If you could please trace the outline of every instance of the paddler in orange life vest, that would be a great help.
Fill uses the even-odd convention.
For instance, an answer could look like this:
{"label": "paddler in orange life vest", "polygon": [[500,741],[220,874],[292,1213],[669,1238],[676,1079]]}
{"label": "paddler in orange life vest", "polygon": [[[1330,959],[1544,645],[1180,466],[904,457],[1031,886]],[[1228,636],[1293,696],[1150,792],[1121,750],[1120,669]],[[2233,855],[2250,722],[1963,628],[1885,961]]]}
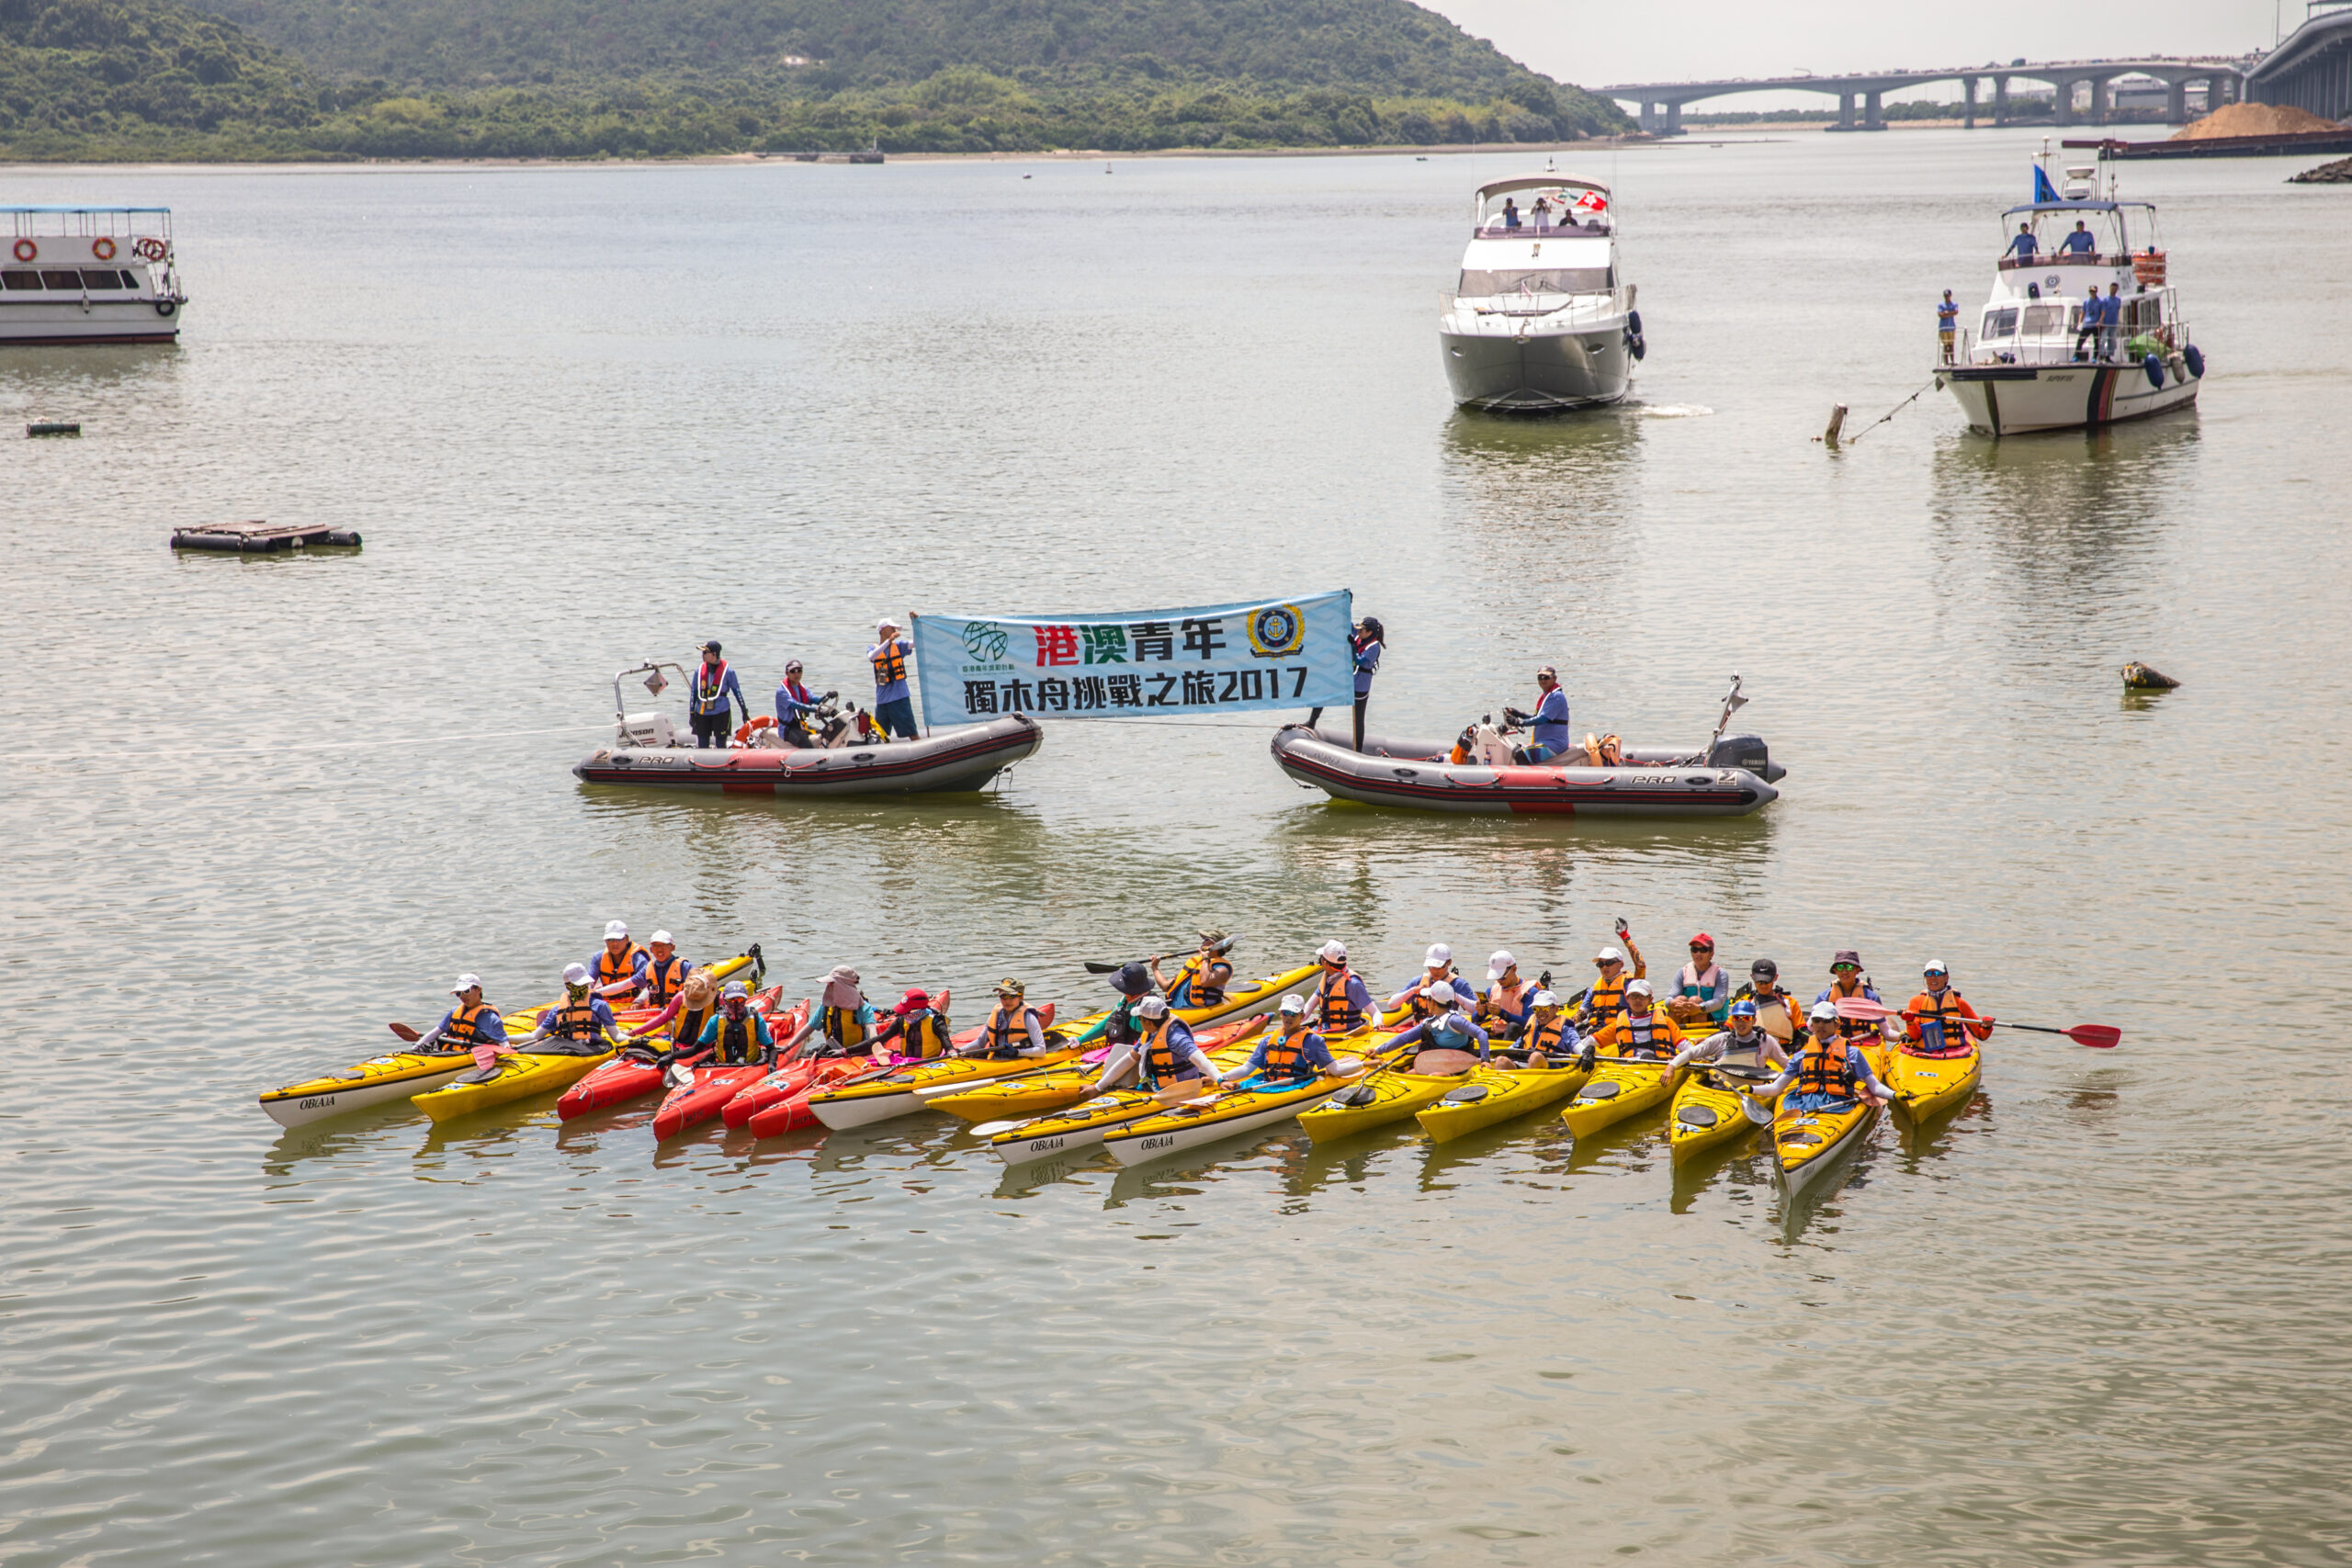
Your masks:
{"label": "paddler in orange life vest", "polygon": [[924,989],[910,988],[874,1037],[873,1046],[876,1051],[888,1047],[902,1057],[930,1061],[948,1054],[951,1044],[946,1017],[932,1006],[932,999]]}
{"label": "paddler in orange life vest", "polygon": [[[1840,999],[1858,998],[1883,1004],[1863,972],[1857,950],[1838,950],[1831,963],[1832,982],[1816,996],[1815,1006],[1826,1001],[1833,1005]],[[1840,1032],[1849,1041],[1859,1043],[1878,1039],[1883,1028],[1878,1020],[1839,1019]]]}
{"label": "paddler in orange life vest", "polygon": [[1150,976],[1162,988],[1171,1009],[1183,1010],[1214,1007],[1223,1002],[1235,968],[1223,955],[1231,943],[1226,933],[1218,929],[1200,931],[1199,950],[1181,965],[1172,983],[1161,976],[1157,958],[1150,964]]}
{"label": "paddler in orange life vest", "polygon": [[748,1066],[772,1061],[775,1054],[774,1040],[765,1016],[750,1010],[748,994],[741,983],[729,981],[721,991],[719,1012],[707,1023],[696,1043],[712,1051],[704,1065],[718,1066]]}
{"label": "paddler in orange life vest", "polygon": [[1538,987],[1519,976],[1514,956],[1505,950],[1491,954],[1488,968],[1488,987],[1476,1007],[1474,1017],[1492,1033],[1515,1038],[1525,1027],[1530,1010],[1530,1002]]}
{"label": "paddler in orange life vest", "polygon": [[1220,1081],[1228,1085],[1248,1082],[1269,1088],[1308,1081],[1331,1072],[1335,1065],[1321,1035],[1309,1030],[1306,1022],[1306,998],[1293,993],[1283,998],[1275,1019],[1270,1023],[1248,1062],[1223,1074]]}
{"label": "paddler in orange life vest", "polygon": [[1594,1034],[1598,1051],[1627,1060],[1668,1060],[1675,1054],[1682,1040],[1668,1010],[1656,1003],[1651,984],[1645,979],[1632,979],[1623,987],[1623,1010]]}
{"label": "paddler in orange life vest", "polygon": [[605,998],[593,993],[589,967],[575,963],[563,972],[566,998],[541,1012],[534,1033],[514,1043],[526,1052],[546,1041],[546,1054],[594,1055],[627,1044],[618,1035],[617,1024]]}
{"label": "paddler in orange life vest", "polygon": [[1803,1010],[1793,996],[1778,987],[1776,962],[1764,956],[1751,963],[1750,980],[1735,993],[1735,1001],[1745,1000],[1754,1002],[1758,1026],[1786,1048],[1801,1042],[1806,1032]]}
{"label": "paddler in orange life vest", "polygon": [[[1587,1032],[1594,1032],[1618,1016],[1625,1008],[1625,992],[1630,980],[1646,977],[1645,962],[1632,940],[1626,922],[1620,919],[1615,926],[1625,951],[1608,945],[1600,950],[1593,960],[1599,975],[1588,992],[1575,1021]],[[1632,954],[1632,969],[1628,974],[1626,953]]]}
{"label": "paddler in orange life vest", "polygon": [[501,1016],[484,1002],[482,983],[478,976],[469,973],[460,975],[451,991],[457,1004],[434,1029],[420,1037],[412,1049],[421,1053],[472,1051],[478,1066],[488,1067],[499,1054],[514,1055]]}
{"label": "paddler in orange life vest", "polygon": [[673,935],[665,930],[655,931],[649,940],[647,959],[639,972],[639,1005],[662,1010],[680,993],[693,967],[675,950]]}
{"label": "paddler in orange life vest", "polygon": [[733,713],[740,708],[746,722],[751,716],[736,674],[720,655],[720,643],[712,639],[702,646],[703,660],[692,674],[688,714],[698,749],[726,748],[734,727]]}
{"label": "paddler in orange life vest", "polygon": [[1786,1095],[1782,1108],[1796,1111],[1847,1110],[1857,1097],[1881,1107],[1887,1103],[1892,1094],[1875,1077],[1862,1050],[1843,1037],[1834,1003],[1816,1003],[1810,1015],[1811,1030],[1803,1048],[1779,1077],[1755,1092],[1755,1098],[1768,1100]]}
{"label": "paddler in orange life vest", "polygon": [[643,949],[631,942],[626,922],[616,919],[607,923],[603,946],[587,965],[594,992],[601,999],[631,994],[642,988],[648,956]]}
{"label": "paddler in orange life vest", "polygon": [[1309,1021],[1324,1033],[1336,1035],[1351,1032],[1373,1022],[1374,1004],[1364,981],[1350,968],[1346,946],[1336,939],[1326,942],[1317,954],[1320,970],[1315,998],[1308,1010]]}
{"label": "paddler in orange life vest", "polygon": [[1133,1069],[1136,1087],[1155,1093],[1185,1082],[1215,1083],[1218,1073],[1184,1022],[1172,1017],[1165,998],[1153,993],[1141,998],[1135,1007],[1136,1040],[1115,1045],[1088,1094],[1094,1095],[1123,1085]]}
{"label": "paddler in orange life vest", "polygon": [[[1472,988],[1459,977],[1449,945],[1440,942],[1426,949],[1424,973],[1388,1000],[1384,1010],[1392,1011],[1409,1005],[1416,1018],[1423,1020],[1438,1017],[1451,1009],[1453,990],[1458,986],[1466,992]],[[1447,1001],[1440,1005],[1434,998],[1434,989],[1442,984],[1449,993]]]}
{"label": "paddler in orange life vest", "polygon": [[1930,960],[1923,969],[1924,990],[1911,998],[1905,1009],[1908,1039],[1916,1044],[1913,1054],[1928,1056],[1964,1052],[1971,1038],[1980,1043],[1989,1038],[1995,1021],[1988,1016],[1981,1019],[1973,1007],[1950,982],[1948,966],[1940,960]]}
{"label": "paddler in orange life vest", "polygon": [[982,1024],[979,1035],[964,1054],[996,1060],[1044,1055],[1048,1048],[1038,1010],[1025,1005],[1025,982],[1009,976],[996,987],[996,1004]]}
{"label": "paddler in orange life vest", "polygon": [[885,617],[876,624],[876,644],[868,649],[866,656],[873,669],[876,690],[873,716],[887,739],[894,735],[910,741],[918,739],[908,678],[908,663],[914,652],[913,641],[900,637],[896,622]]}
{"label": "paddler in orange life vest", "polygon": [[1578,1053],[1580,1039],[1559,998],[1547,989],[1538,989],[1531,997],[1528,1021],[1518,1043],[1524,1054],[1524,1066],[1540,1069],[1555,1064],[1564,1064]]}

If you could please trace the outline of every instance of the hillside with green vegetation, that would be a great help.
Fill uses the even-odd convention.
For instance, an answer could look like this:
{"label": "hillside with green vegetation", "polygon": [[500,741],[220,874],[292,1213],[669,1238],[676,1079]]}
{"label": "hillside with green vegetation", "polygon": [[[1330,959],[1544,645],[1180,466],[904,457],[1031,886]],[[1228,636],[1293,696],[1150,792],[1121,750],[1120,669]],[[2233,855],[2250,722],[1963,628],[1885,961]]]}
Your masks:
{"label": "hillside with green vegetation", "polygon": [[198,12],[177,0],[0,0],[0,157],[631,157],[879,147],[897,152],[1006,152],[1560,141],[1628,129],[1616,107],[1532,72],[1436,15],[1396,0],[917,0],[896,13],[839,0],[224,0]]}

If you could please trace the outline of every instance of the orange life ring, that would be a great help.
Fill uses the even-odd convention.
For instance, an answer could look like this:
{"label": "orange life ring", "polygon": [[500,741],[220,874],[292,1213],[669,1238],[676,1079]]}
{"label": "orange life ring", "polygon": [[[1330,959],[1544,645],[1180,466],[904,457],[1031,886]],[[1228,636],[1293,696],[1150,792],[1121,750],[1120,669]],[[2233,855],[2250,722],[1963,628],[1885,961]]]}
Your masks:
{"label": "orange life ring", "polygon": [[133,248],[134,254],[142,259],[156,261],[163,260],[168,250],[163,241],[153,237],[141,237],[134,242]]}
{"label": "orange life ring", "polygon": [[101,236],[95,241],[93,246],[93,254],[97,260],[106,261],[113,259],[117,253],[117,247],[110,238]]}
{"label": "orange life ring", "polygon": [[19,262],[28,263],[37,259],[39,253],[38,247],[34,241],[28,238],[19,238],[15,243],[13,249],[14,258]]}
{"label": "orange life ring", "polygon": [[737,728],[732,737],[734,744],[738,746],[748,746],[754,736],[762,732],[775,728],[775,720],[770,716],[757,716]]}

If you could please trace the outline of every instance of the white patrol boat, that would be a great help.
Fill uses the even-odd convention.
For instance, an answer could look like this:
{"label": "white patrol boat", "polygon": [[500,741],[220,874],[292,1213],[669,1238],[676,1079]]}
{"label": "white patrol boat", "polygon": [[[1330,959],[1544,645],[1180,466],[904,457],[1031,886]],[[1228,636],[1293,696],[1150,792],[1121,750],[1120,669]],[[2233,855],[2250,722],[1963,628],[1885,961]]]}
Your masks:
{"label": "white patrol boat", "polygon": [[[1935,382],[1955,397],[1973,428],[1997,436],[2029,432],[2095,426],[2194,404],[2206,365],[2170,286],[2152,203],[2118,201],[2102,147],[2091,164],[2067,167],[2063,186],[2049,181],[2047,141],[2037,166],[2037,201],[2005,211],[2002,228],[2009,247],[1998,263],[1991,295],[1975,327],[1958,331],[1953,364],[1938,366]],[[2120,310],[2114,325],[2086,329],[2082,322],[2087,299],[2113,289]],[[2017,254],[2014,243],[2022,223],[2037,241],[2031,254]],[[2090,241],[2066,249],[2078,223]]]}
{"label": "white patrol boat", "polygon": [[1634,286],[1619,282],[1613,218],[1608,187],[1589,180],[1548,173],[1494,181],[1477,188],[1474,200],[1474,231],[1463,257],[1457,288],[1442,296],[1441,348],[1453,399],[1459,406],[1502,412],[1547,412],[1614,403],[1629,392],[1633,367],[1645,352]]}
{"label": "white patrol boat", "polygon": [[153,207],[0,206],[8,229],[0,255],[0,345],[172,343],[176,339],[186,296],[175,275],[169,209]]}

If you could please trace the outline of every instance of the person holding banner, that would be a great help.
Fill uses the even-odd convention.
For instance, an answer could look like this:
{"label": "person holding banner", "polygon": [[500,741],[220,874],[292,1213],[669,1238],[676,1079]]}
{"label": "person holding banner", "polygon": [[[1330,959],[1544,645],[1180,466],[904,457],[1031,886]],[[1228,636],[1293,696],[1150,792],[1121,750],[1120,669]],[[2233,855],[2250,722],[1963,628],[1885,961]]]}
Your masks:
{"label": "person holding banner", "polygon": [[873,717],[887,738],[893,736],[910,741],[920,738],[914,721],[907,666],[916,649],[912,640],[901,637],[897,623],[885,617],[876,626],[877,643],[865,653],[873,668],[876,688]]}
{"label": "person holding banner", "polygon": [[[1366,616],[1351,627],[1350,644],[1353,671],[1353,749],[1360,752],[1363,750],[1365,712],[1370,687],[1384,649],[1385,629],[1377,617]],[[1310,714],[1308,724],[1310,729],[1317,725],[1324,708],[1315,707]]]}

